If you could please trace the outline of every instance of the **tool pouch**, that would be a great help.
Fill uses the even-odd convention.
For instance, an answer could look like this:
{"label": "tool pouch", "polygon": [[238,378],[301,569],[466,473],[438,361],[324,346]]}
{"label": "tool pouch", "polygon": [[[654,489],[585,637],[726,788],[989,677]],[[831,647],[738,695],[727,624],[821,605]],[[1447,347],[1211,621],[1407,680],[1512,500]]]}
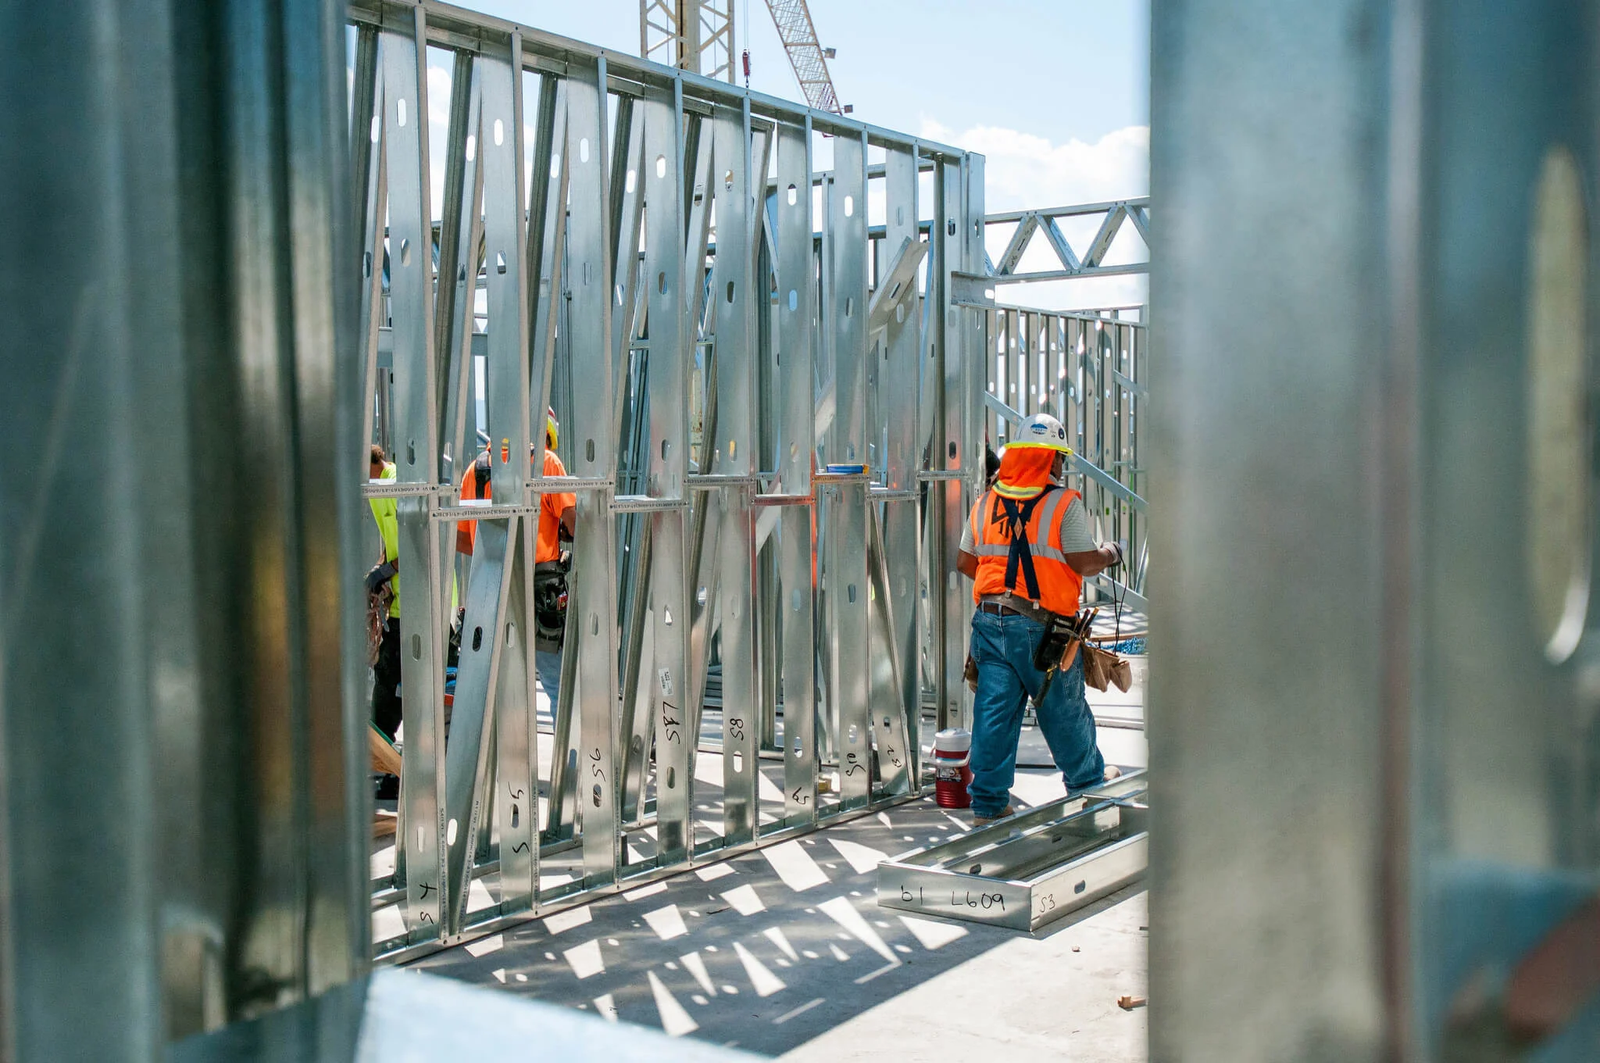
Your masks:
{"label": "tool pouch", "polygon": [[385,582],[376,593],[368,595],[366,624],[367,628],[367,664],[369,668],[376,667],[393,597],[391,583]]}
{"label": "tool pouch", "polygon": [[568,604],[567,575],[569,564],[562,561],[538,562],[534,572],[535,649],[545,652],[558,652],[562,649]]}
{"label": "tool pouch", "polygon": [[979,675],[977,667],[975,662],[969,654],[966,658],[964,668],[964,678],[969,691],[976,693],[978,688]]}
{"label": "tool pouch", "polygon": [[1125,693],[1131,682],[1131,669],[1127,662],[1123,661],[1111,652],[1086,643],[1083,648],[1084,658],[1084,678],[1087,685],[1099,691],[1106,691],[1113,683]]}
{"label": "tool pouch", "polygon": [[1032,662],[1034,667],[1041,672],[1047,672],[1061,666],[1076,639],[1075,623],[1073,618],[1052,617],[1044,634],[1036,648]]}

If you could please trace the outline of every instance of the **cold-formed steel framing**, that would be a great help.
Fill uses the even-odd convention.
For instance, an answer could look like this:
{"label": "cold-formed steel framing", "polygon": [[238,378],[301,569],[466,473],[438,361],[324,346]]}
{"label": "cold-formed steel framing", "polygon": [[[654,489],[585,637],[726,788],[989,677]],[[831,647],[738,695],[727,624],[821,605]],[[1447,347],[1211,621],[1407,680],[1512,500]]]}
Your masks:
{"label": "cold-formed steel framing", "polygon": [[[400,475],[363,490],[396,498],[400,522],[404,752],[395,875],[377,883],[377,903],[399,907],[405,929],[374,946],[379,955],[409,955],[920,793],[924,692],[942,724],[962,721],[968,591],[951,577],[961,522],[981,485],[990,312],[956,305],[954,274],[983,271],[983,157],[445,5],[359,0],[349,11],[355,46],[352,154],[362,235],[363,333],[369,437],[388,446]],[[531,638],[533,537],[543,491],[578,497],[562,693],[542,728]],[[428,50],[447,52],[452,74],[441,219],[430,217]],[[521,453],[541,470],[545,406],[560,413],[568,479],[548,480],[523,472]],[[463,503],[456,495],[476,438],[490,440],[493,502]],[[458,595],[463,609],[460,662],[446,730],[445,648]],[[453,524],[470,516],[479,530],[470,564],[452,562]],[[720,790],[720,817],[695,796]],[[481,425],[473,363],[482,356]]]}

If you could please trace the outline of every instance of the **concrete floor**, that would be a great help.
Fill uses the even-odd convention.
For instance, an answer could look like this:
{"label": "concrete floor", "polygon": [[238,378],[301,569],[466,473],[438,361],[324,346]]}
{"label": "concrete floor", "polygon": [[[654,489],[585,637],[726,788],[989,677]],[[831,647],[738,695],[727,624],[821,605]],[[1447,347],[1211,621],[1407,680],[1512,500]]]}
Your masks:
{"label": "concrete floor", "polygon": [[[951,814],[921,800],[614,896],[416,962],[416,968],[762,1055],[802,1060],[979,1058],[998,1049],[1010,1060],[1141,1061],[1147,1059],[1145,1010],[1120,1010],[1117,997],[1146,995],[1146,894],[1139,883],[1031,935],[961,922],[916,918],[875,905],[874,872],[878,859],[948,838],[971,825],[968,813]],[[1109,761],[1130,767],[1146,764],[1143,732],[1102,727],[1100,743]],[[1034,804],[1062,794],[1060,777],[1043,768],[1020,771],[1013,792],[1019,803]],[[1127,695],[1092,696],[1097,715],[1142,716],[1140,685]],[[1048,753],[1036,732],[1025,730],[1018,762],[1048,764]]]}

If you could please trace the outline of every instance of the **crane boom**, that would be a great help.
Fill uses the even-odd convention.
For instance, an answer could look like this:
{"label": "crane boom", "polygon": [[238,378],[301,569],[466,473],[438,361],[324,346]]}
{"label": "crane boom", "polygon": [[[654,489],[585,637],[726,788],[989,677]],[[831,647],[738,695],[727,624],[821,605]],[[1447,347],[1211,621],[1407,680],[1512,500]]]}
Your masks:
{"label": "crane boom", "polygon": [[826,57],[819,43],[806,0],[766,0],[769,9],[801,89],[810,107],[840,114],[841,108],[826,62]]}

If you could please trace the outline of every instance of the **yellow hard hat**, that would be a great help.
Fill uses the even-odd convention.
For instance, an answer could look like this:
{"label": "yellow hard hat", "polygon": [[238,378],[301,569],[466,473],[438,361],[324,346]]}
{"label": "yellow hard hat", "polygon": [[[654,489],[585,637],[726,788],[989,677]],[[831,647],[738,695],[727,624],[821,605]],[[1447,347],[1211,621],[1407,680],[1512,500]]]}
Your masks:
{"label": "yellow hard hat", "polygon": [[559,423],[552,408],[547,408],[547,419],[546,423],[547,439],[547,448],[556,449],[559,445]]}

